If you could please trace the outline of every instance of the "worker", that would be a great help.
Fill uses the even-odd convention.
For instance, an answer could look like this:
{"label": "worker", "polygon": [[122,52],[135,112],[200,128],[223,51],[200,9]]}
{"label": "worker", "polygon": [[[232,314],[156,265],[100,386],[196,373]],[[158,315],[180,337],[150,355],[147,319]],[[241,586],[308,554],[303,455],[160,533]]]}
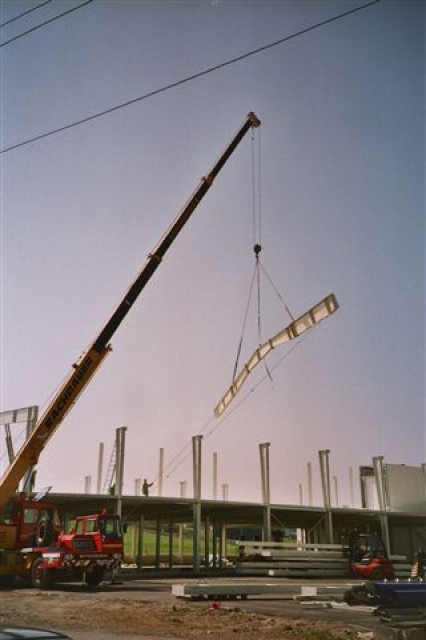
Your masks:
{"label": "worker", "polygon": [[149,488],[153,485],[153,481],[152,483],[148,483],[147,479],[145,477],[143,482],[142,489],[142,494],[146,497],[150,496],[149,495]]}

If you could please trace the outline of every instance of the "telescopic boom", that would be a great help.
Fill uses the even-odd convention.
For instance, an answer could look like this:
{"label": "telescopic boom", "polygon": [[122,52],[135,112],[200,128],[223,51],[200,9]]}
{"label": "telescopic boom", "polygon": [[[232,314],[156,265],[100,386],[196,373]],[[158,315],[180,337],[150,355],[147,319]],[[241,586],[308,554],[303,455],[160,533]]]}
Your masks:
{"label": "telescopic boom", "polygon": [[96,372],[104,358],[111,349],[110,340],[118,328],[161,262],[163,257],[191,215],[211,186],[215,178],[248,131],[253,127],[258,127],[261,123],[252,111],[247,116],[244,122],[207,176],[203,178],[195,191],[153,251],[148,256],[141,271],[127,291],[122,300],[90,347],[81,355],[64,382],[56,393],[30,435],[0,480],[0,507],[6,503],[18,486],[20,481],[30,467],[37,463],[40,454],[57,428]]}

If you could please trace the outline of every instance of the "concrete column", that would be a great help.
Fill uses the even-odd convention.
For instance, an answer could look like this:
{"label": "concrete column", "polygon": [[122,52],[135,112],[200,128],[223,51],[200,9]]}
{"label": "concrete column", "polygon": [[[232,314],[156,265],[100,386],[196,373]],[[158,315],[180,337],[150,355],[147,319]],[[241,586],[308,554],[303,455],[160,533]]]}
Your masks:
{"label": "concrete column", "polygon": [[193,508],[193,571],[195,575],[199,574],[201,569],[201,561],[200,557],[201,549],[201,501],[194,501]]}
{"label": "concrete column", "polygon": [[227,555],[227,528],[226,526],[223,522],[221,526],[220,545],[220,558]]}
{"label": "concrete column", "polygon": [[217,452],[214,452],[213,455],[213,499],[217,501],[217,486],[218,478],[217,474],[218,468],[218,456]]}
{"label": "concrete column", "polygon": [[220,540],[218,536],[218,523],[215,519],[212,524],[212,543],[213,567],[220,566],[221,553],[220,548]]}
{"label": "concrete column", "polygon": [[307,465],[308,488],[309,506],[313,506],[313,495],[312,474],[312,466],[311,462],[308,462]]}
{"label": "concrete column", "polygon": [[178,527],[178,553],[181,565],[183,564],[184,550],[184,525],[180,523]]}
{"label": "concrete column", "polygon": [[173,520],[170,520],[169,523],[169,570],[173,568]]}
{"label": "concrete column", "polygon": [[144,514],[141,514],[138,525],[138,538],[137,561],[137,565],[139,569],[142,567],[143,561],[143,538],[145,522]]}
{"label": "concrete column", "polygon": [[354,478],[353,469],[351,466],[349,469],[349,475],[350,495],[350,507],[354,509],[355,504],[354,493]]}
{"label": "concrete column", "polygon": [[162,497],[163,493],[163,489],[164,467],[164,448],[160,448],[159,453],[159,461],[158,482],[158,494],[157,492],[158,497]]}
{"label": "concrete column", "polygon": [[422,463],[422,469],[423,481],[423,485],[424,499],[426,502],[426,464],[424,463]]}
{"label": "concrete column", "polygon": [[261,473],[262,497],[264,508],[264,530],[263,535],[265,541],[270,541],[271,539],[270,505],[270,478],[269,453],[270,443],[261,443],[259,446]]}
{"label": "concrete column", "polygon": [[201,539],[201,450],[202,436],[198,435],[192,437],[193,457],[193,497],[194,501],[193,506],[193,570],[195,574],[199,574],[201,567],[200,561]]}
{"label": "concrete column", "polygon": [[330,450],[322,450],[318,451],[321,475],[324,506],[327,518],[327,543],[333,543],[333,526],[331,509],[330,488],[330,482],[329,459]]}
{"label": "concrete column", "polygon": [[100,441],[99,448],[98,458],[97,479],[97,495],[101,494],[102,488],[103,463],[104,457],[104,443]]}
{"label": "concrete column", "polygon": [[201,500],[201,454],[202,436],[198,435],[192,437],[193,451],[193,494],[194,500]]}
{"label": "concrete column", "polygon": [[263,504],[270,504],[270,498],[269,457],[269,453],[270,443],[261,443],[259,446],[260,459],[261,473],[261,477],[262,499]]}
{"label": "concrete column", "polygon": [[209,563],[210,541],[210,521],[208,517],[206,517],[204,523],[204,549],[205,567],[206,571],[209,567]]}
{"label": "concrete column", "polygon": [[90,494],[91,492],[91,484],[92,478],[89,474],[89,476],[85,476],[85,494]]}
{"label": "concrete column", "polygon": [[383,456],[377,456],[373,457],[373,461],[374,475],[376,487],[378,502],[380,511],[386,511],[386,504],[384,482]]}
{"label": "concrete column", "polygon": [[389,556],[390,553],[390,541],[388,520],[387,511],[386,491],[385,490],[384,479],[383,456],[373,457],[374,474],[379,505],[381,528],[383,541]]}
{"label": "concrete column", "polygon": [[131,534],[132,532],[131,541],[131,553],[133,563],[136,559],[138,554],[138,528],[136,524],[137,523],[132,523],[131,526]]}
{"label": "concrete column", "polygon": [[161,521],[158,513],[157,517],[156,528],[156,542],[155,563],[156,569],[159,570],[161,565]]}
{"label": "concrete column", "polygon": [[115,494],[117,499],[116,508],[116,514],[121,517],[122,513],[122,499],[123,487],[124,467],[125,445],[125,435],[127,427],[123,426],[116,429],[116,481]]}
{"label": "concrete column", "polygon": [[338,507],[339,507],[338,487],[338,481],[337,476],[333,476],[334,489],[335,495],[335,506]]}

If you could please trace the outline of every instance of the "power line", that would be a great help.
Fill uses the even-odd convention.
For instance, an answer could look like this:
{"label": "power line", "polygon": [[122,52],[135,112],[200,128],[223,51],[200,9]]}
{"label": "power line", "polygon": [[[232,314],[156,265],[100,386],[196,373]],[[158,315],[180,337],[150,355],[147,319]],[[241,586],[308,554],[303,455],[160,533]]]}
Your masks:
{"label": "power line", "polygon": [[[94,120],[167,91],[175,88],[236,63],[277,46],[348,16],[380,2],[380,0],[373,0],[359,7],[347,11],[286,36],[278,40],[235,57],[177,81],[151,91],[143,95],[129,100],[104,110],[49,131],[25,140],[0,150],[0,154],[4,154],[13,150],[33,143]],[[93,0],[87,0],[83,5],[79,5],[79,8]]]}
{"label": "power line", "polygon": [[23,13],[19,14],[0,24],[0,28],[2,28],[21,18],[50,3],[53,0],[44,0],[46,1],[42,2],[34,7],[23,12]]}
{"label": "power line", "polygon": [[47,25],[87,5],[94,0],[86,0],[83,3],[65,11],[64,12],[37,25],[7,40],[0,44],[0,49],[19,39]]}

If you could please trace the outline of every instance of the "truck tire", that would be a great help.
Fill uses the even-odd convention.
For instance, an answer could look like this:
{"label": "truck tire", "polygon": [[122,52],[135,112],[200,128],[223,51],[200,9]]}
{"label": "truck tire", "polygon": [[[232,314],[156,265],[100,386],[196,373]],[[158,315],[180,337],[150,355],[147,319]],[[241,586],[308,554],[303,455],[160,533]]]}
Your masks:
{"label": "truck tire", "polygon": [[94,587],[98,586],[103,579],[104,578],[105,570],[103,567],[95,567],[93,571],[85,573],[85,581],[88,587]]}
{"label": "truck tire", "polygon": [[31,572],[31,578],[32,586],[36,588],[43,589],[48,589],[54,587],[55,578],[53,570],[46,570],[43,565],[44,563],[43,558],[39,557],[34,560],[32,565]]}

